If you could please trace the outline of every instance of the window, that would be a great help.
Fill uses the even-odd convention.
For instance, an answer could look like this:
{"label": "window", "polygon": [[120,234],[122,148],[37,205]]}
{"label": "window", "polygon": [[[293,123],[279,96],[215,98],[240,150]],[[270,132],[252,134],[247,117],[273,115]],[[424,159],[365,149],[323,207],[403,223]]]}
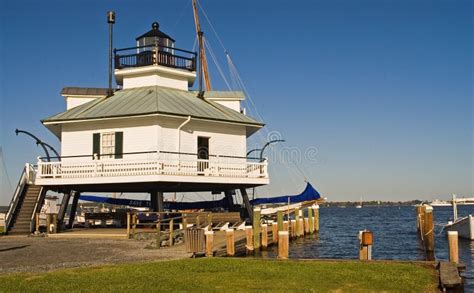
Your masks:
{"label": "window", "polygon": [[101,136],[101,153],[103,158],[114,158],[115,148],[115,133],[113,132],[108,132],[106,133],[102,133]]}
{"label": "window", "polygon": [[123,157],[123,132],[106,132],[102,133],[93,133],[93,159],[107,158],[111,158],[120,159]]}

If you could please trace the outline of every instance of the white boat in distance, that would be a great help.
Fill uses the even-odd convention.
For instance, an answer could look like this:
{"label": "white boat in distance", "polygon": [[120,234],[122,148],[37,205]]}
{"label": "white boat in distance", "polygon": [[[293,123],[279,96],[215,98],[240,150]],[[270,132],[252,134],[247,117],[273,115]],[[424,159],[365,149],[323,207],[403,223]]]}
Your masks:
{"label": "white boat in distance", "polygon": [[466,198],[456,199],[456,196],[453,194],[452,204],[453,208],[454,221],[452,222],[450,221],[445,227],[447,231],[457,231],[459,236],[459,237],[471,240],[474,240],[474,219],[472,215],[465,217],[458,218],[457,207],[458,204],[474,204],[474,198]]}

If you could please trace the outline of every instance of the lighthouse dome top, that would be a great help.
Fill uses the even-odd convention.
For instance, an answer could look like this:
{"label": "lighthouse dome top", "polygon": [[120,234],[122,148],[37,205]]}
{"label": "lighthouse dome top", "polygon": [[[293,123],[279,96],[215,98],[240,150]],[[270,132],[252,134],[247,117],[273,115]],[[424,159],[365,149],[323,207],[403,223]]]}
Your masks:
{"label": "lighthouse dome top", "polygon": [[164,43],[168,43],[163,39],[166,39],[174,43],[175,41],[174,39],[165,33],[159,30],[159,23],[155,21],[155,22],[152,23],[152,28],[151,30],[136,38],[136,42],[141,42],[141,39],[144,43],[148,43],[148,41],[160,41]]}

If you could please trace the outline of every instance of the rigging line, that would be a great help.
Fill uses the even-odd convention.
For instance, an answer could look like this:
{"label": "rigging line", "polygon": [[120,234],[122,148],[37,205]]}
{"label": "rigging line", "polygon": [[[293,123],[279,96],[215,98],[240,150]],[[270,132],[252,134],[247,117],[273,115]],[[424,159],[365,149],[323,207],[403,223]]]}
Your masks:
{"label": "rigging line", "polygon": [[226,85],[229,90],[231,90],[231,88],[221,68],[213,51],[206,38],[203,39],[205,47],[205,49],[206,47],[217,69]]}
{"label": "rigging line", "polygon": [[13,192],[13,190],[11,182],[9,175],[7,171],[6,164],[4,159],[3,150],[3,149],[0,145],[0,157],[2,161],[2,164],[6,179],[7,179],[8,187],[9,185],[10,192]]}
{"label": "rigging line", "polygon": [[181,21],[183,17],[185,12],[187,11],[189,4],[191,4],[191,0],[187,1],[185,1],[185,4],[180,14],[177,19],[177,20],[170,30],[172,36],[174,33],[174,29],[175,31],[176,27],[180,21]]}
{"label": "rigging line", "polygon": [[207,14],[203,8],[200,3],[200,1],[196,0],[197,3],[200,9],[205,17],[207,21],[210,26],[211,29],[215,35],[218,41],[222,47],[225,53],[227,54],[228,51],[226,49],[221,39],[217,33],[217,32],[214,27]]}
{"label": "rigging line", "polygon": [[194,40],[194,41],[193,45],[192,50],[194,53],[196,51],[197,41],[197,35]]}

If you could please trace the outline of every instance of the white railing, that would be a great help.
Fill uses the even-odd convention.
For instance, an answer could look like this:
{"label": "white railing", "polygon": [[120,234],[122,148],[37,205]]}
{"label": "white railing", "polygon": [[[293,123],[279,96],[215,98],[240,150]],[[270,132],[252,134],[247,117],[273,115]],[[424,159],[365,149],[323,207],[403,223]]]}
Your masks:
{"label": "white railing", "polygon": [[45,179],[50,178],[83,178],[106,177],[116,177],[158,175],[195,176],[228,177],[235,178],[268,178],[267,167],[267,161],[259,162],[249,162],[244,158],[234,158],[214,156],[208,159],[197,159],[196,156],[182,155],[177,154],[167,155],[160,154],[159,156],[133,160],[127,159],[106,159],[81,161],[65,160],[57,162],[48,162],[38,161],[37,178]]}

